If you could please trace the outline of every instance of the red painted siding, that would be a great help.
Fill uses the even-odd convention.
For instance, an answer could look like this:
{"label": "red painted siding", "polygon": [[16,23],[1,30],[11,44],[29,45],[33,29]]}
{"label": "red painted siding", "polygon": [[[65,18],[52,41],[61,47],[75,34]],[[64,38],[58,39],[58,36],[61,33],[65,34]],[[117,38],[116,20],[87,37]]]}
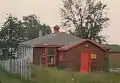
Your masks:
{"label": "red painted siding", "polygon": [[[80,71],[80,67],[81,63],[80,62],[81,56],[80,56],[82,51],[85,49],[91,52],[92,53],[96,54],[97,58],[95,60],[91,60],[92,68],[96,69],[97,70],[103,70],[105,66],[105,60],[106,52],[101,49],[95,45],[90,43],[91,42],[86,42],[73,48],[69,50],[65,51],[64,52],[64,58],[63,56],[64,60],[65,61],[61,61],[60,60],[59,65],[66,65],[66,67],[70,68],[77,71]],[[86,43],[88,46],[89,47],[85,47]],[[61,55],[61,52],[59,52],[59,55]]]}

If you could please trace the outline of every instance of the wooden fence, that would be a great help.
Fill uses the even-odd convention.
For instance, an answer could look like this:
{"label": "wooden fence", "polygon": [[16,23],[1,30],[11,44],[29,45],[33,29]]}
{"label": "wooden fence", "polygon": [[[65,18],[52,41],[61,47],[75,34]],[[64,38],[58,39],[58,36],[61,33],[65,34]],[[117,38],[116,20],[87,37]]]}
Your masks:
{"label": "wooden fence", "polygon": [[0,67],[2,68],[7,72],[12,74],[16,74],[20,75],[22,79],[30,79],[31,77],[31,69],[30,65],[29,61],[30,63],[29,59],[23,59],[25,58],[21,59],[12,59],[0,61]]}

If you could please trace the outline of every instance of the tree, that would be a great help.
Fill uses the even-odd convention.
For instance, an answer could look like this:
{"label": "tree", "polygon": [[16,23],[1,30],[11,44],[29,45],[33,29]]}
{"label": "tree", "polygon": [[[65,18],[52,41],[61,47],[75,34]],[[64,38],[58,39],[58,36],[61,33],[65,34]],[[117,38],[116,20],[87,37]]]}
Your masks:
{"label": "tree", "polygon": [[85,0],[85,2],[81,2],[84,0],[64,0],[63,3],[63,8],[59,9],[61,10],[61,16],[63,21],[62,24],[64,28],[65,26],[65,29],[69,30],[70,33],[84,39],[88,39],[93,40],[100,43],[106,42],[106,37],[102,35],[101,34],[101,30],[102,32],[104,28],[106,28],[109,22],[109,18],[106,15],[107,11],[106,13],[107,6],[108,5],[104,4],[100,1],[98,2],[94,0]]}
{"label": "tree", "polygon": [[49,26],[45,24],[41,25],[38,18],[36,17],[38,16],[33,15],[25,16],[23,17],[23,21],[17,19],[19,18],[15,17],[14,17],[10,14],[9,14],[6,20],[1,28],[0,35],[0,45],[1,49],[0,51],[1,51],[0,58],[4,59],[15,58],[14,55],[17,55],[15,54],[18,50],[18,48],[17,48],[19,44],[20,43],[24,41],[32,39],[38,37],[39,30],[40,30],[44,33],[41,35],[44,35],[50,33],[51,33],[51,31],[50,26]]}
{"label": "tree", "polygon": [[37,38],[40,30],[44,33],[41,35],[43,35],[51,33],[51,31],[50,26],[49,26],[45,24],[41,25],[40,22],[40,21],[36,15],[29,15],[27,16],[23,16],[23,23],[26,30],[25,33],[26,31],[26,36],[29,40],[35,38]]}
{"label": "tree", "polygon": [[1,28],[0,35],[0,41],[2,52],[2,56],[5,58],[10,58],[14,57],[14,53],[17,51],[17,47],[19,43],[26,40],[26,38],[24,36],[24,29],[21,21],[16,18],[18,17],[14,17],[10,14],[9,14],[7,19]]}

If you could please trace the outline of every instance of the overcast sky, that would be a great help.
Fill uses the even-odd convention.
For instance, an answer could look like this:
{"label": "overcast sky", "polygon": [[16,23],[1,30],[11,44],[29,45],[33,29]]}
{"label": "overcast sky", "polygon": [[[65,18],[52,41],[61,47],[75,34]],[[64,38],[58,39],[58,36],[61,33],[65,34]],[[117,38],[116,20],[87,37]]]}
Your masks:
{"label": "overcast sky", "polygon": [[[45,23],[51,26],[52,28],[55,25],[60,25],[61,20],[59,12],[59,8],[63,6],[62,5],[61,0],[0,0],[0,24],[4,22],[7,13],[11,13],[13,15],[19,17],[17,18],[22,18],[20,17],[25,16],[31,14],[36,14],[39,18],[40,16],[40,21],[43,23]],[[109,12],[109,16],[111,20],[110,25],[110,27],[106,29],[105,28],[104,34],[110,36],[108,39],[109,43],[120,44],[120,19],[119,21],[120,17],[120,0],[101,0],[105,3],[108,4],[109,11],[107,12]]]}

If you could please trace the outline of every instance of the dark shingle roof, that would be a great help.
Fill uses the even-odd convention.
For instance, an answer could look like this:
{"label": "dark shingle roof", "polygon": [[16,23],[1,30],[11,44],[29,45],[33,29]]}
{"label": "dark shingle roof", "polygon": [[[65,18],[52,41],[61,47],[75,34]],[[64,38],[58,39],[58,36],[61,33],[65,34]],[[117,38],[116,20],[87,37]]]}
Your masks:
{"label": "dark shingle roof", "polygon": [[66,44],[80,40],[80,38],[66,33],[64,32],[58,32],[60,33],[56,33],[48,34],[44,36],[37,38],[24,42],[23,42],[19,45],[34,45],[32,46],[37,45],[42,45],[46,44],[51,45],[66,45]]}

